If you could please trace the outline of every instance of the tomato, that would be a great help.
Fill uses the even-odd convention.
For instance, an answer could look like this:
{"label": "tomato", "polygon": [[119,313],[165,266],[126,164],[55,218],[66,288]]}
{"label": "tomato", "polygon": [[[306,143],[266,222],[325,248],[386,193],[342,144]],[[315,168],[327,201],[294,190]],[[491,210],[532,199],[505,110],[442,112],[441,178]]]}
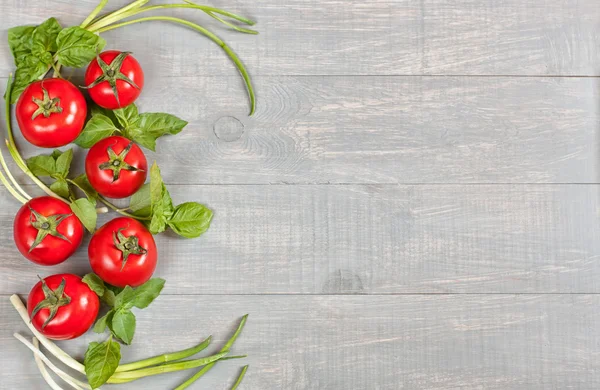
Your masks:
{"label": "tomato", "polygon": [[90,183],[97,192],[104,196],[112,198],[122,198],[130,196],[136,192],[145,182],[147,175],[147,161],[141,149],[134,143],[128,139],[120,136],[111,136],[97,142],[89,151],[86,157],[85,164],[85,170]]}
{"label": "tomato", "polygon": [[135,101],[141,93],[144,83],[144,74],[138,61],[128,52],[123,52],[112,50],[99,54],[89,65],[85,74],[85,83],[88,89],[89,94],[93,101],[100,106],[112,110],[127,106]]}
{"label": "tomato", "polygon": [[48,266],[61,263],[71,256],[81,244],[84,232],[82,224],[78,218],[74,215],[69,205],[63,201],[49,196],[45,196],[32,199],[23,205],[17,213],[14,220],[14,240],[18,249],[24,257],[35,263]]}
{"label": "tomato", "polygon": [[127,285],[134,287],[141,285],[150,279],[156,267],[157,259],[157,249],[153,236],[143,224],[133,218],[125,217],[119,217],[110,221],[97,230],[90,242],[88,249],[88,254],[92,270],[104,281],[114,286],[123,287]]}
{"label": "tomato", "polygon": [[23,91],[17,102],[15,111],[18,124],[23,135],[29,142],[39,147],[51,148],[63,146],[72,142],[77,138],[83,129],[87,113],[87,105],[84,97],[77,87],[68,81],[60,78],[53,78],[34,82]]}
{"label": "tomato", "polygon": [[50,339],[61,340],[73,339],[82,335],[91,327],[97,316],[100,304],[98,297],[79,276],[67,273],[51,275],[39,281],[32,289],[28,296],[27,307],[32,324],[38,331]]}

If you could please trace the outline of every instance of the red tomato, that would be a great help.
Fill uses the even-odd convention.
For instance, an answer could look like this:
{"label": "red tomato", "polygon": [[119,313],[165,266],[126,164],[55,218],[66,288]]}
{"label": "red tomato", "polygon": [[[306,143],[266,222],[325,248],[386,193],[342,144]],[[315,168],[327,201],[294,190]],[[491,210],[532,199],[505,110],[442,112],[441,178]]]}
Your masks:
{"label": "red tomato", "polygon": [[134,143],[128,139],[120,136],[111,136],[97,142],[89,151],[86,157],[85,164],[85,170],[90,183],[95,190],[102,195],[111,198],[122,198],[130,196],[136,192],[145,182],[147,175],[147,161],[141,149]]}
{"label": "red tomato", "polygon": [[125,217],[119,217],[110,221],[97,230],[90,241],[88,252],[91,268],[101,279],[110,284],[119,287],[124,287],[128,285],[134,287],[141,285],[150,279],[156,267],[157,259],[157,249],[153,236],[143,224],[133,218]]}
{"label": "red tomato", "polygon": [[36,284],[29,294],[27,304],[28,312],[33,325],[38,331],[50,339],[61,340],[73,339],[85,333],[93,324],[97,316],[100,307],[98,296],[83,282],[81,277],[71,274],[56,274],[45,278]]}
{"label": "red tomato", "polygon": [[68,81],[60,78],[53,78],[34,82],[27,87],[20,96],[16,105],[16,117],[23,136],[31,143],[39,147],[51,148],[63,146],[70,143],[76,139],[83,129],[87,113],[87,105],[84,97],[77,87]]}
{"label": "red tomato", "polygon": [[34,263],[47,266],[61,263],[71,256],[81,244],[84,233],[82,223],[73,213],[69,205],[63,201],[49,196],[45,196],[32,199],[21,207],[14,218],[14,240],[20,253]]}
{"label": "red tomato", "polygon": [[144,83],[144,75],[140,65],[136,59],[128,52],[123,52],[113,50],[103,52],[89,64],[85,74],[85,83],[88,89],[90,96],[95,103],[102,107],[112,110],[127,106],[135,101],[141,93]]}

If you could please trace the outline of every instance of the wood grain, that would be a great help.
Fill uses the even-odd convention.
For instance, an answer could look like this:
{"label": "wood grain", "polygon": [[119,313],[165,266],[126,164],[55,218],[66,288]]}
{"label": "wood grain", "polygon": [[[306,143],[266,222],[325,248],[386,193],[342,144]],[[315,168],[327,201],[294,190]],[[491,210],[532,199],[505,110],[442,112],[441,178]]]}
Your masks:
{"label": "wood grain", "polygon": [[[259,102],[256,117],[247,117],[248,104],[238,78],[194,77],[179,79],[175,86],[172,79],[158,79],[148,85],[139,101],[140,110],[146,112],[168,112],[190,121],[189,125],[177,136],[165,137],[158,142],[158,153],[148,153],[148,160],[157,160],[168,183],[183,184],[442,183],[600,183],[598,131],[600,120],[599,100],[600,78],[421,77],[309,77],[257,78]],[[41,152],[26,142],[20,142],[24,155],[30,156]]]}
{"label": "wood grain", "polygon": [[[267,0],[215,0],[208,3],[245,15],[257,21],[258,36],[245,35],[231,31],[201,13],[187,10],[158,11],[154,14],[180,16],[205,25],[224,38],[248,66],[252,75],[414,75],[429,74],[502,75],[600,75],[600,51],[597,44],[600,34],[600,11],[596,0],[548,0],[535,2],[516,0],[499,1],[493,0],[391,0],[387,1],[289,0],[275,2]],[[218,46],[188,29],[162,22],[151,22],[104,33],[110,47],[133,51],[141,61],[150,79],[162,76],[235,75],[235,69]],[[3,30],[16,25],[39,23],[50,15],[55,16],[65,25],[78,25],[93,10],[98,0],[65,1],[11,0],[0,3]],[[0,39],[0,74],[6,74],[13,69],[5,39]],[[107,9],[111,10],[130,2],[125,0],[113,0]]]}
{"label": "wood grain", "polygon": [[[522,295],[454,296],[337,296],[323,297],[301,296],[162,296],[144,311],[137,311],[137,330],[132,347],[124,347],[124,362],[191,346],[213,333],[215,342],[207,354],[218,349],[235,327],[237,318],[247,312],[251,313],[244,331],[232,350],[234,354],[250,354],[247,359],[219,363],[193,389],[229,389],[242,365],[250,364],[242,389],[489,389],[496,390],[561,388],[593,389],[599,387],[600,353],[598,295]],[[0,298],[0,342],[3,347],[2,388],[19,389],[44,389],[43,383],[29,351],[11,336],[13,332],[29,333],[10,305],[7,295]],[[128,384],[127,389],[172,389],[190,374],[166,374]],[[68,352],[81,356],[88,342],[103,339],[98,335],[90,333],[74,341],[60,343]]]}
{"label": "wood grain", "polygon": [[[600,197],[600,186],[563,185],[381,186],[288,186],[171,186],[171,193],[176,203],[194,200],[204,202],[216,212],[210,231],[199,239],[185,240],[168,233],[156,236],[160,259],[156,274],[168,280],[165,291],[171,294],[299,294],[469,293],[600,293],[600,251],[598,217]],[[76,255],[61,265],[50,268],[35,266],[18,253],[12,241],[12,220],[16,203],[2,190],[0,200],[5,205],[0,212],[0,249],[4,255],[0,267],[0,293],[27,293],[36,280],[36,274],[45,275],[65,271],[83,274],[89,272],[86,240]]]}

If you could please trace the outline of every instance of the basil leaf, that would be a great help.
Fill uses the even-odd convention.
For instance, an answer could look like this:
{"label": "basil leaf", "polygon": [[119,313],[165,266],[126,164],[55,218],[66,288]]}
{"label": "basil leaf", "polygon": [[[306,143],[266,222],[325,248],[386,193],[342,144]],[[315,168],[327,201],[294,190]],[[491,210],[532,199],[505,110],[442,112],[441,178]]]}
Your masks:
{"label": "basil leaf", "polygon": [[[56,163],[56,174],[64,178],[66,178],[69,172],[71,163],[73,158],[73,149],[69,149],[62,153],[56,158],[55,157]],[[52,154],[55,156],[55,153]]]}
{"label": "basil leaf", "polygon": [[94,342],[90,343],[85,354],[84,362],[85,372],[90,386],[95,389],[103,385],[114,373],[119,364],[121,358],[120,347],[119,343],[113,341],[111,335],[105,342],[101,343]]}
{"label": "basil leaf", "polygon": [[98,195],[94,188],[91,185],[88,179],[86,174],[82,174],[73,179],[73,180],[78,188],[84,192],[88,199],[95,205]]}
{"label": "basil leaf", "polygon": [[131,131],[127,132],[127,138],[131,139],[140,145],[150,150],[155,151],[156,147],[156,138],[150,134],[141,133],[139,129],[134,130],[136,131]]}
{"label": "basil leaf", "polygon": [[150,174],[150,196],[151,204],[153,209],[161,202],[163,195],[163,190],[164,184],[161,176],[160,169],[155,161],[151,167]]}
{"label": "basil leaf", "polygon": [[51,177],[56,173],[56,162],[54,158],[50,155],[40,155],[29,158],[25,161],[28,167],[35,176],[42,177],[46,176]]}
{"label": "basil leaf", "polygon": [[105,290],[105,285],[101,278],[97,275],[94,273],[88,273],[82,278],[82,282],[83,282],[88,285],[89,288],[93,291],[100,297],[104,296]]}
{"label": "basil leaf", "polygon": [[19,26],[8,29],[8,40],[10,49],[14,59],[15,65],[19,66],[25,58],[31,54],[32,40],[33,34],[35,30],[36,26]]}
{"label": "basil leaf", "polygon": [[168,224],[174,232],[181,236],[188,238],[196,238],[205,232],[209,227],[213,214],[211,210],[204,205],[194,202],[187,202],[177,206],[171,218],[168,222]]}
{"label": "basil leaf", "polygon": [[107,288],[104,292],[104,294],[101,298],[108,306],[113,307],[115,306],[116,297],[114,292],[111,290]]}
{"label": "basil leaf", "polygon": [[63,29],[57,37],[57,55],[59,62],[65,66],[79,68],[86,65],[95,58],[96,54],[102,50],[106,43],[104,39],[97,35],[78,26]]}
{"label": "basil leaf", "polygon": [[122,310],[126,310],[131,308],[134,304],[135,296],[135,292],[130,286],[126,286],[116,297],[115,303],[114,305],[116,309]]}
{"label": "basil leaf", "polygon": [[112,326],[111,331],[127,345],[131,344],[135,332],[136,324],[136,318],[130,310],[126,309],[127,310],[117,310],[114,314],[111,322]]}
{"label": "basil leaf", "polygon": [[15,78],[11,95],[10,100],[12,104],[16,103],[20,95],[27,86],[38,79],[48,71],[49,65],[43,63],[37,58],[30,56],[24,58],[17,68],[15,74]]}
{"label": "basil leaf", "polygon": [[93,116],[86,124],[82,132],[74,142],[74,143],[83,148],[89,148],[102,139],[112,135],[117,129],[109,117],[99,114]]}
{"label": "basil leaf", "polygon": [[133,103],[123,108],[117,109],[113,111],[114,114],[121,126],[125,128],[135,124],[138,120],[138,110],[135,104]]}
{"label": "basil leaf", "polygon": [[35,29],[32,35],[32,40],[31,53],[35,56],[42,62],[50,66],[54,61],[52,53],[57,52],[57,38],[62,28],[55,18],[49,18]]}
{"label": "basil leaf", "polygon": [[143,217],[152,215],[151,214],[150,189],[150,184],[146,182],[131,198],[129,208],[135,215]]}
{"label": "basil leaf", "polygon": [[107,324],[111,322],[114,314],[114,310],[109,310],[106,314],[96,321],[96,322],[92,330],[96,333],[102,333],[106,330]]}
{"label": "basil leaf", "polygon": [[166,280],[159,278],[152,278],[140,286],[135,289],[135,298],[133,304],[136,307],[142,309],[146,308],[152,301],[158,297],[164,286]]}
{"label": "basil leaf", "polygon": [[60,196],[64,198],[69,198],[70,193],[68,183],[63,179],[61,178],[51,184],[49,188],[55,193]]}
{"label": "basil leaf", "polygon": [[117,294],[117,295],[122,292],[124,288],[118,287],[108,284],[106,284],[106,288],[111,291],[115,294]]}
{"label": "basil leaf", "polygon": [[132,139],[141,145],[153,151],[155,150],[156,144],[156,139],[166,134],[178,134],[186,126],[188,122],[184,121],[173,115],[161,113],[144,113],[139,115],[139,119],[137,122],[135,127],[128,129],[127,133],[128,137]]}
{"label": "basil leaf", "polygon": [[111,121],[115,126],[115,127],[119,125],[119,123],[115,115],[113,110],[110,110],[96,105],[91,103],[88,104],[91,105],[90,114],[90,118],[97,115],[103,115],[109,118]]}
{"label": "basil leaf", "polygon": [[97,219],[97,215],[96,211],[95,206],[89,199],[85,198],[80,198],[71,203],[71,209],[75,215],[76,215],[86,228],[89,232],[93,233],[96,227]]}
{"label": "basil leaf", "polygon": [[158,167],[156,163],[154,163],[150,172],[151,179],[150,184],[150,196],[152,217],[149,227],[150,232],[154,234],[160,233],[166,229],[168,221],[173,213],[173,204],[169,193],[164,184]]}

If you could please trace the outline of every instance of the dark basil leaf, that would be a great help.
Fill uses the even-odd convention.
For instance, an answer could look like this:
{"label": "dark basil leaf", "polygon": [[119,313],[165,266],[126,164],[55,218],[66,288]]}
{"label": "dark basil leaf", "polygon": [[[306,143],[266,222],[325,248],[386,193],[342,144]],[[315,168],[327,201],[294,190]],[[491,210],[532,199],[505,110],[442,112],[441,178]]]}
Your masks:
{"label": "dark basil leaf", "polygon": [[115,372],[119,364],[121,358],[120,345],[111,338],[102,343],[92,342],[91,341],[85,354],[84,361],[85,372],[90,386],[94,389],[98,388],[104,384]]}
{"label": "dark basil leaf", "polygon": [[204,205],[194,202],[187,202],[177,206],[171,218],[168,222],[168,224],[175,233],[187,238],[194,238],[199,236],[205,232],[209,227],[213,214],[211,210]]}
{"label": "dark basil leaf", "polygon": [[62,28],[55,18],[49,18],[35,29],[32,36],[32,42],[31,53],[35,56],[42,62],[50,66],[54,61],[52,53],[57,52],[57,38]]}
{"label": "dark basil leaf", "polygon": [[96,54],[102,50],[106,43],[104,39],[97,35],[78,26],[74,26],[62,30],[59,34],[57,40],[58,49],[57,50],[57,56],[60,63],[66,66],[78,68],[86,66],[89,62],[95,58]]}
{"label": "dark basil leaf", "polygon": [[135,124],[138,120],[138,110],[135,104],[133,103],[123,108],[119,109],[113,111],[115,116],[120,124],[125,129]]}
{"label": "dark basil leaf", "polygon": [[8,38],[9,46],[15,62],[15,66],[19,66],[23,62],[24,58],[31,55],[32,41],[33,34],[35,30],[36,26],[19,26],[8,29]]}
{"label": "dark basil leaf", "polygon": [[115,304],[115,309],[124,310],[130,309],[134,304],[135,296],[135,292],[130,286],[126,286],[116,297]]}
{"label": "dark basil leaf", "polygon": [[131,344],[135,332],[136,324],[136,318],[130,310],[126,309],[127,310],[116,310],[112,318],[111,324],[112,324],[111,329],[113,333],[127,345]]}
{"label": "dark basil leaf", "polygon": [[111,120],[111,119],[101,114],[93,116],[86,124],[82,132],[74,142],[77,145],[84,148],[89,148],[102,139],[112,135],[117,129]]}
{"label": "dark basil leaf", "polygon": [[49,65],[42,63],[38,58],[31,56],[26,56],[16,69],[14,82],[10,99],[11,103],[12,104],[16,103],[20,95],[27,86],[37,80],[47,72],[49,68]]}

